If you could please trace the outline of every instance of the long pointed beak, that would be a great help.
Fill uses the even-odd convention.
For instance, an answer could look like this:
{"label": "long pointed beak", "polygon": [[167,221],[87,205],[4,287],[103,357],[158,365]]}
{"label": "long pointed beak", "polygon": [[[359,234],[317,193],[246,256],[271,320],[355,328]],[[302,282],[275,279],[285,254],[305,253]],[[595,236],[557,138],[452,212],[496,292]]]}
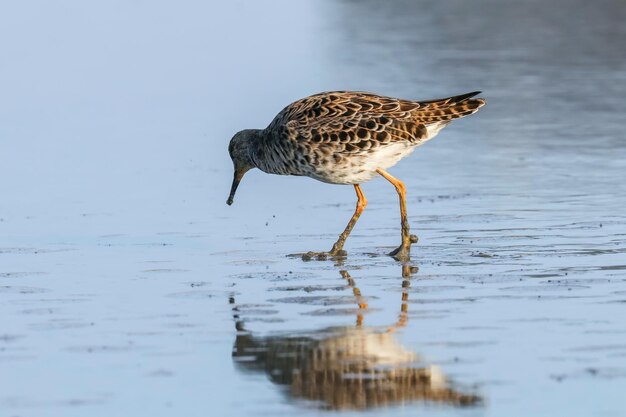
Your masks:
{"label": "long pointed beak", "polygon": [[231,188],[230,194],[227,200],[227,205],[232,205],[237,188],[239,184],[245,173],[245,171],[241,170],[235,170],[234,176]]}

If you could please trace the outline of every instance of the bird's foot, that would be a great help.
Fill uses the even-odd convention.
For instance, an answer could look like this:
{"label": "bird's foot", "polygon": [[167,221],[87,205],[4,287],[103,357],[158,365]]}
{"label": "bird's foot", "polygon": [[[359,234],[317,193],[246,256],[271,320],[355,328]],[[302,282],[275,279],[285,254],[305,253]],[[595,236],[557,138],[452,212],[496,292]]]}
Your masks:
{"label": "bird's foot", "polygon": [[393,257],[394,258],[399,261],[406,261],[410,260],[410,245],[405,245],[403,244],[388,254],[388,255]]}
{"label": "bird's foot", "polygon": [[323,260],[343,258],[347,257],[347,252],[344,250],[332,250],[328,252],[316,252],[310,251],[306,253],[302,254],[302,260],[306,261],[317,260],[323,261]]}
{"label": "bird's foot", "polygon": [[418,242],[418,237],[415,235],[410,235],[408,239],[404,239],[401,245],[393,251],[389,253],[389,255],[400,261],[405,261],[410,260],[410,252],[411,244]]}

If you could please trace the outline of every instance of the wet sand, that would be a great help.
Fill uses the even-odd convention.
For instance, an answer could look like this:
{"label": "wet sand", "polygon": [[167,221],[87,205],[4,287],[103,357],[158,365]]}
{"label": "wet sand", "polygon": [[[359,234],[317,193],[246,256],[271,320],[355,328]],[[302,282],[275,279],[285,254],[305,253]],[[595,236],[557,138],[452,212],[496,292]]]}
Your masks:
{"label": "wet sand", "polygon": [[[126,6],[127,21],[119,22],[117,10],[83,11],[86,21],[118,22],[119,34],[111,39],[96,26],[86,31],[85,39],[73,36],[84,24],[71,22],[55,31],[61,42],[39,59],[52,64],[25,77],[35,58],[24,58],[1,70],[18,81],[7,90],[13,104],[1,107],[9,122],[0,126],[4,150],[0,155],[0,360],[0,414],[13,416],[214,415],[356,415],[368,410],[379,415],[495,416],[622,415],[626,410],[620,396],[626,387],[626,184],[626,148],[622,104],[626,91],[626,63],[620,50],[626,40],[623,3],[615,1],[508,5],[482,0],[480,7],[457,1],[426,5],[419,2],[359,3],[346,1],[218,8],[224,16],[235,16],[257,34],[256,41],[230,28],[227,17],[206,26],[207,6],[173,10],[163,4]],[[231,135],[240,128],[264,126],[288,102],[313,92],[338,88],[367,90],[420,99],[481,89],[489,104],[474,116],[457,122],[390,171],[406,182],[411,229],[420,239],[407,266],[384,255],[400,242],[396,191],[382,178],[362,186],[370,203],[346,243],[347,259],[305,262],[288,254],[329,249],[351,215],[355,201],[352,188],[252,172],[245,177],[232,208],[225,205],[232,173],[226,150]],[[286,55],[274,47],[286,31],[303,47]],[[64,17],[57,9],[33,17],[43,28]],[[257,71],[251,76],[242,50],[253,57]],[[34,38],[24,37],[20,48],[40,47]],[[197,53],[210,47],[212,59]],[[112,43],[112,49],[86,47]],[[146,34],[135,33],[139,21]]]}

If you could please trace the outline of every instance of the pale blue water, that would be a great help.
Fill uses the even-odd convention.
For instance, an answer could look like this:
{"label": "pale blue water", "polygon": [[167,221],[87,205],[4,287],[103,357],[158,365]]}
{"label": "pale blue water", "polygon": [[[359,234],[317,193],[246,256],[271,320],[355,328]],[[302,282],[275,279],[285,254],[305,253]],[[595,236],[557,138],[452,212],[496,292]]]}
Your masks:
{"label": "pale blue water", "polygon": [[[0,6],[0,416],[334,415],[340,407],[343,415],[524,416],[620,416],[626,412],[621,396],[626,388],[626,150],[624,100],[626,93],[626,3],[620,1],[453,2],[369,1],[181,3],[155,2],[20,2]],[[396,192],[381,179],[363,186],[370,203],[346,245],[350,255],[344,263],[301,261],[286,254],[329,248],[354,209],[353,189],[303,179],[248,173],[231,208],[225,204],[232,174],[226,146],[236,130],[265,126],[285,104],[309,94],[330,89],[357,89],[410,98],[431,98],[481,89],[489,104],[476,115],[453,124],[391,172],[407,183],[410,223],[420,237],[411,265],[420,269],[409,278],[402,276],[402,265],[383,254],[399,242]],[[368,377],[358,389],[335,370],[368,362]],[[382,377],[415,371],[425,375],[422,385],[406,386]],[[359,309],[352,287],[358,287],[369,309]],[[460,406],[459,397],[481,399],[470,406]],[[368,361],[350,352],[369,352]],[[356,367],[348,376],[359,381]]]}

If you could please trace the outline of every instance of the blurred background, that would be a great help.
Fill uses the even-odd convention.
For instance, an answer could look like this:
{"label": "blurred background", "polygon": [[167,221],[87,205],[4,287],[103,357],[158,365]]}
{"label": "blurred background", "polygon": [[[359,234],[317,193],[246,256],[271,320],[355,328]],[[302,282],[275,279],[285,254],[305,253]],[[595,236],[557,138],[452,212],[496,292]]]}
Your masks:
{"label": "blurred background", "polygon": [[[626,388],[626,328],[623,323],[626,271],[626,151],[624,99],[626,92],[626,3],[622,0],[495,1],[375,1],[363,0],[199,2],[62,0],[0,3],[0,415],[210,415],[317,414],[322,408],[361,410],[377,404],[386,415],[413,415],[417,410],[442,415],[622,415],[625,410],[619,394]],[[348,263],[304,263],[285,254],[328,249],[353,211],[354,190],[301,178],[248,173],[231,208],[225,204],[233,173],[226,144],[238,129],[265,127],[282,107],[302,97],[327,90],[362,90],[410,99],[432,99],[481,89],[488,103],[478,114],[454,123],[390,172],[407,183],[411,225],[421,237],[411,264],[419,273],[402,275],[400,264],[382,255],[398,241],[399,228],[395,191],[381,180],[363,186],[370,203],[347,245]],[[374,360],[365,369],[395,369],[400,361],[431,382],[422,397],[393,391],[337,389],[349,397],[364,396],[359,404],[303,394],[291,377],[277,382],[272,374],[309,370],[301,363],[275,365],[276,352],[293,357],[294,336],[304,358],[317,348],[331,359],[348,344],[403,358],[397,361]],[[402,349],[370,338],[397,321],[403,281],[411,282],[407,318],[397,336]],[[370,307],[365,314],[352,297],[354,287],[339,272],[351,271]],[[365,335],[330,331],[333,326],[351,326],[364,313]],[[262,358],[253,355],[261,350],[275,352]],[[241,358],[258,366],[240,366]]]}

